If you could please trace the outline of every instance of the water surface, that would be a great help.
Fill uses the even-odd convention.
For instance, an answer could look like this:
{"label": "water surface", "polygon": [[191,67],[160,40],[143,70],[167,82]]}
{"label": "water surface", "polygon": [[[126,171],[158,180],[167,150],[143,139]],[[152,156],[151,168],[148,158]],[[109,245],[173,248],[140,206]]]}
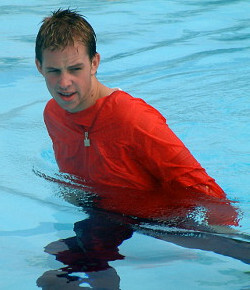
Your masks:
{"label": "water surface", "polygon": [[[96,30],[98,41],[98,47],[102,60],[98,75],[99,79],[110,87],[119,87],[137,97],[141,97],[158,109],[167,119],[170,126],[184,142],[198,160],[226,191],[230,199],[238,202],[243,214],[240,224],[240,231],[250,233],[249,164],[249,124],[250,30],[250,1],[211,1],[158,0],[154,1],[76,1],[31,1],[27,4],[19,0],[10,2],[3,0],[0,5],[1,36],[0,65],[0,94],[2,102],[0,109],[0,145],[1,161],[0,186],[1,212],[0,235],[2,254],[0,289],[37,289],[36,280],[48,271],[56,270],[64,266],[54,256],[44,252],[44,247],[60,238],[65,239],[74,235],[73,224],[86,218],[86,214],[76,207],[66,202],[59,194],[60,190],[56,183],[52,183],[34,174],[34,169],[52,177],[58,173],[49,139],[42,118],[43,108],[50,97],[41,76],[37,72],[34,65],[34,41],[42,19],[54,9],[72,7],[84,14]],[[117,260],[110,263],[120,279],[120,289],[247,289],[250,285],[249,267],[241,261],[211,252],[185,248],[141,234],[136,233],[120,246],[120,253],[125,256],[125,260]]]}

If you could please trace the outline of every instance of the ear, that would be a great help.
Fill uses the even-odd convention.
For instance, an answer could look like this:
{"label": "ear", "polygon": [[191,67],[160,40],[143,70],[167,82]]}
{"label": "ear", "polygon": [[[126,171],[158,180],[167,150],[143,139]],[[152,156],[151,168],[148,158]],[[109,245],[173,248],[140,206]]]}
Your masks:
{"label": "ear", "polygon": [[99,66],[100,62],[100,54],[98,53],[96,53],[91,62],[91,74],[94,75],[95,75]]}
{"label": "ear", "polygon": [[42,69],[42,65],[38,59],[36,57],[35,62],[36,66],[38,70],[41,74],[43,74]]}

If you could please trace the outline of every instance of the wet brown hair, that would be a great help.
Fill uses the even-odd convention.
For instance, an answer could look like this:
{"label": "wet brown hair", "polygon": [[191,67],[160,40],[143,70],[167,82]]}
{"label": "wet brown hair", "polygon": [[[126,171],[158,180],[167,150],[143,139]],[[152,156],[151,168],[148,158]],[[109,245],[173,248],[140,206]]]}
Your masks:
{"label": "wet brown hair", "polygon": [[96,53],[96,35],[92,27],[86,20],[83,16],[76,11],[68,9],[64,10],[60,9],[53,12],[51,16],[44,18],[43,23],[41,26],[36,38],[36,44],[35,49],[36,59],[42,64],[42,58],[43,50],[47,49],[54,50],[63,50],[67,46],[71,46],[77,41],[81,43],[86,46],[90,61]]}

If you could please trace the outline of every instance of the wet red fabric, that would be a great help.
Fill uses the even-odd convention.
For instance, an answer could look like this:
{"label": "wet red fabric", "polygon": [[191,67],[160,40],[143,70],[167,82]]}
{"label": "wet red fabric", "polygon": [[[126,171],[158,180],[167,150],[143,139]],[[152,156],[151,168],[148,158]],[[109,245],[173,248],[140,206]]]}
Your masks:
{"label": "wet red fabric", "polygon": [[[171,130],[166,123],[166,119],[155,109],[140,99],[133,97],[122,91],[116,91],[110,95],[99,99],[94,105],[83,111],[75,113],[70,113],[60,108],[53,99],[48,102],[44,112],[44,119],[53,144],[56,160],[61,171],[75,175],[85,180],[87,184],[101,185],[141,192],[158,192],[161,198],[156,198],[156,204],[162,204],[163,199],[167,203],[173,200],[185,200],[188,194],[198,193],[215,198],[226,199],[225,193],[207,173],[196,160],[182,142]],[[90,147],[84,141],[87,137]],[[152,198],[148,203],[153,202]]]}

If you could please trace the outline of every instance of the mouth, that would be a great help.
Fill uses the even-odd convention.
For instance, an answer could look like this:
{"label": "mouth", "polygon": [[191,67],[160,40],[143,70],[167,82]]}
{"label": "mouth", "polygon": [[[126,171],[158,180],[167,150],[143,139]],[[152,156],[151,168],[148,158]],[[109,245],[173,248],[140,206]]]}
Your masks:
{"label": "mouth", "polygon": [[73,100],[76,93],[77,92],[58,92],[58,94],[63,100],[68,102]]}

